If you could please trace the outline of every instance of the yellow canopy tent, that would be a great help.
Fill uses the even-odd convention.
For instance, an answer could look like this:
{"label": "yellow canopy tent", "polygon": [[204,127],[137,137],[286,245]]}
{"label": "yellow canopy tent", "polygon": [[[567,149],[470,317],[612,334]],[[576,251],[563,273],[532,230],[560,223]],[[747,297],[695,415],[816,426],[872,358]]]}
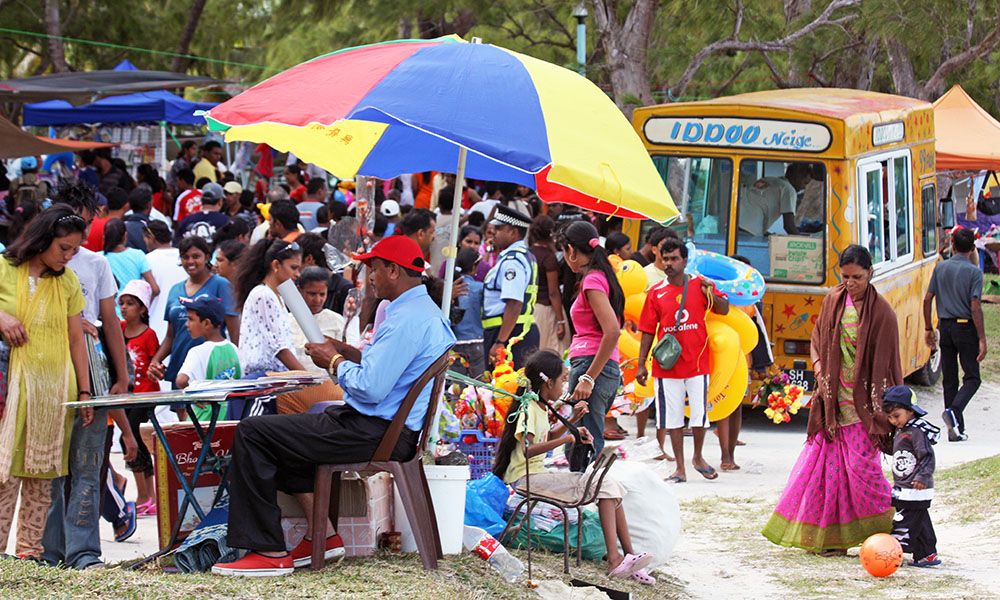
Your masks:
{"label": "yellow canopy tent", "polygon": [[1000,171],[1000,123],[972,99],[957,83],[945,94],[934,103],[937,171],[959,170],[972,171],[988,170],[993,171]]}

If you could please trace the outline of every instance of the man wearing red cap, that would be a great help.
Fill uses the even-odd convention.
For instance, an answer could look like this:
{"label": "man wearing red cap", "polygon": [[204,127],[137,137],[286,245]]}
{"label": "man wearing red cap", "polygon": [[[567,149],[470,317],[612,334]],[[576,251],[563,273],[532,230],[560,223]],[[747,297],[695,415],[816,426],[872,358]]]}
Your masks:
{"label": "man wearing red cap", "polygon": [[[377,296],[390,301],[385,317],[372,342],[361,351],[336,340],[306,345],[306,351],[317,365],[327,369],[344,390],[344,406],[330,407],[324,413],[250,417],[239,423],[231,454],[228,546],[252,550],[243,559],[213,566],[215,574],[239,576],[273,576],[290,574],[294,567],[310,563],[311,541],[306,539],[290,552],[286,550],[276,498],[276,490],[297,495],[306,507],[310,505],[316,463],[350,463],[370,460],[407,392],[421,374],[454,344],[455,337],[421,282],[424,260],[418,244],[404,236],[391,236],[377,243],[369,253],[355,257],[367,266],[371,283]],[[413,456],[426,411],[432,410],[429,387],[424,389],[411,410],[392,456],[393,460],[407,460]],[[344,556],[343,543],[338,533],[327,537],[325,555],[328,559]]]}

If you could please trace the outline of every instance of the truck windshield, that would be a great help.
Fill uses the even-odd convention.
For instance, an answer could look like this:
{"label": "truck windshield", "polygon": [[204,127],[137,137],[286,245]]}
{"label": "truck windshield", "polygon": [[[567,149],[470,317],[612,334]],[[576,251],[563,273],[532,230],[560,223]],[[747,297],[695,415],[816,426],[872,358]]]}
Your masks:
{"label": "truck windshield", "polygon": [[727,253],[727,238],[733,177],[733,161],[727,158],[689,157],[654,155],[653,160],[673,199],[688,227],[688,231],[693,233],[693,240],[697,248],[723,254]]}
{"label": "truck windshield", "polygon": [[736,254],[744,257],[770,281],[809,283],[822,283],[824,276],[826,181],[826,173],[822,163],[745,159],[740,162],[737,201],[737,225]]}

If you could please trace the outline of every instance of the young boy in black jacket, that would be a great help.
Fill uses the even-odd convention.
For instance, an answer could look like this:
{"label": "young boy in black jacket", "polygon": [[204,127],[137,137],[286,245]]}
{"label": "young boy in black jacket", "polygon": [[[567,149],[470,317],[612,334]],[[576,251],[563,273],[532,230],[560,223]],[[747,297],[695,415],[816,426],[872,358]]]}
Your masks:
{"label": "young boy in black jacket", "polygon": [[893,445],[893,484],[892,499],[896,512],[892,534],[901,543],[904,552],[912,553],[911,566],[929,567],[941,564],[936,552],[936,538],[928,510],[934,494],[933,479],[935,460],[933,446],[938,439],[941,430],[923,419],[927,412],[915,403],[916,397],[914,392],[906,386],[894,386],[886,390],[883,400],[883,408],[895,430]]}

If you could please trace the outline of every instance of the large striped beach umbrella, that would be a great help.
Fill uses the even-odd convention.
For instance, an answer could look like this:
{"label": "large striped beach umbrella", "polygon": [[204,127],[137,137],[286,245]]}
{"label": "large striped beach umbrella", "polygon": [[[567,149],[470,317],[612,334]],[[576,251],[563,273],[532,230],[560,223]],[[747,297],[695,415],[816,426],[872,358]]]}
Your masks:
{"label": "large striped beach umbrella", "polygon": [[[489,44],[467,43],[456,35],[430,40],[400,40],[347,49],[324,55],[290,68],[210,110],[205,116],[212,130],[224,131],[226,140],[262,142],[317,165],[342,178],[361,175],[386,179],[409,173],[429,171],[455,172],[471,178],[519,183],[534,189],[543,201],[567,203],[602,213],[667,222],[679,214],[639,137],[625,117],[605,93],[587,79],[567,69]],[[457,243],[457,219],[451,242]]]}

